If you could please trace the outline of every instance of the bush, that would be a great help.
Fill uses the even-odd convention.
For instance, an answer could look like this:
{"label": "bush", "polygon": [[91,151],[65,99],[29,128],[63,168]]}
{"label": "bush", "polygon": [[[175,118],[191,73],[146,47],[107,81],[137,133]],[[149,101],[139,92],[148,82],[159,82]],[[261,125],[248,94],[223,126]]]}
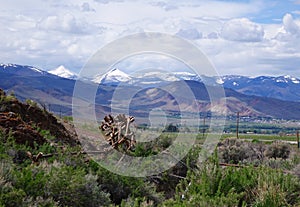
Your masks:
{"label": "bush", "polygon": [[300,206],[300,185],[299,180],[291,175],[286,175],[279,171],[264,167],[260,167],[257,171],[255,175],[257,180],[257,184],[252,191],[254,193],[255,201],[253,202],[253,206],[258,207],[265,207],[272,206],[276,207],[287,206]]}
{"label": "bush", "polygon": [[21,206],[22,202],[26,195],[24,191],[21,189],[16,189],[12,184],[10,181],[11,174],[12,170],[10,163],[5,162],[1,162],[0,165],[0,206],[6,206],[8,207],[13,206],[11,207],[17,206]]}
{"label": "bush", "polygon": [[6,206],[7,207],[11,207],[22,206],[24,197],[25,199],[26,193],[21,189],[16,189],[12,187],[8,189],[6,190],[8,191],[1,193],[0,198],[0,205]]}
{"label": "bush", "polygon": [[29,165],[28,167],[24,168],[20,171],[16,170],[13,173],[13,184],[16,188],[21,189],[23,189],[26,193],[28,195],[35,197],[40,196],[44,196],[44,192],[43,189],[45,188],[46,184],[50,177],[49,175],[45,174],[45,172],[37,168],[33,168]]}
{"label": "bush", "polygon": [[53,200],[53,198],[49,197],[51,198],[47,198],[39,197],[35,198],[35,199],[31,197],[28,198],[27,197],[25,201],[24,199],[24,205],[30,207],[55,207],[59,206],[59,203]]}
{"label": "bush", "polygon": [[218,153],[219,151],[221,161],[226,163],[230,163],[237,164],[241,162],[248,163],[261,163],[264,158],[264,150],[265,150],[264,146],[260,143],[242,141],[237,139],[227,139],[218,144]]}
{"label": "bush", "polygon": [[63,121],[68,122],[73,122],[73,117],[71,116],[64,116],[63,119]]}
{"label": "bush", "polygon": [[163,203],[163,206],[246,206],[256,206],[265,207],[272,206],[276,207],[285,206],[300,206],[300,185],[299,180],[291,175],[286,175],[276,170],[266,167],[256,167],[233,168],[232,167],[220,168],[216,153],[215,156],[209,159],[200,169],[189,172],[187,178],[181,181],[177,188],[177,192],[175,198],[167,201]]}
{"label": "bush", "polygon": [[[224,175],[222,170],[219,165],[218,159],[216,153],[215,156],[210,158],[207,162],[203,164],[199,170],[189,171],[187,178],[180,183],[177,188],[177,192],[174,200],[169,200],[164,203],[164,206],[238,206],[241,200],[244,196],[240,189],[236,190],[235,191],[234,187],[239,186],[247,186],[240,183],[245,179],[235,179],[238,177],[231,172]],[[239,182],[237,186],[230,182],[238,183]],[[227,184],[231,183],[231,185]]]}
{"label": "bush", "polygon": [[37,107],[38,104],[36,104],[38,103],[30,99],[26,99],[25,101],[26,103],[27,104],[34,107]]}
{"label": "bush", "polygon": [[129,177],[117,175],[106,170],[107,169],[100,168],[97,173],[98,177],[98,181],[101,185],[105,191],[110,193],[110,197],[113,203],[120,204],[125,201],[126,201],[129,197],[131,201],[136,199],[136,203],[141,203],[144,198],[152,202],[157,205],[158,203],[162,202],[163,198],[161,193],[156,192],[155,185],[147,181],[143,178],[139,178]]}
{"label": "bush", "polygon": [[275,142],[268,146],[265,152],[265,155],[269,158],[273,158],[275,159],[280,158],[285,159],[289,158],[289,157],[291,150],[290,146],[287,144],[276,142]]}
{"label": "bush", "polygon": [[53,167],[50,172],[49,182],[46,183],[45,188],[45,195],[48,197],[53,197],[55,201],[57,201],[63,206],[100,206],[108,206],[110,203],[109,194],[103,192],[100,185],[98,185],[97,181],[98,177],[94,175],[88,174],[82,169],[78,169],[68,166],[64,166],[60,167]]}
{"label": "bush", "polygon": [[300,179],[300,164],[299,164],[293,169],[293,173]]}
{"label": "bush", "polygon": [[98,178],[97,176],[86,172],[84,168],[74,168],[70,166],[66,166],[62,163],[56,162],[50,165],[45,162],[43,162],[38,166],[27,165],[29,166],[19,169],[14,169],[5,164],[2,164],[0,172],[0,205],[9,206],[55,206],[59,203],[60,206],[108,206],[110,203],[109,194],[105,193],[97,182]]}

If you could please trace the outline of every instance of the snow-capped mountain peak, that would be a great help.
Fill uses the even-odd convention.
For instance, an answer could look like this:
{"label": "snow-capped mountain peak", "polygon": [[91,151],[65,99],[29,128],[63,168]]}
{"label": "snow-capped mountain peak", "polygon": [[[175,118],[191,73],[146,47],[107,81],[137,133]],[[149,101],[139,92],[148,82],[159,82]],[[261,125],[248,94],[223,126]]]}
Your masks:
{"label": "snow-capped mountain peak", "polygon": [[222,78],[217,78],[216,81],[216,83],[221,85],[224,84],[224,80],[223,82]]}
{"label": "snow-capped mountain peak", "polygon": [[196,74],[188,72],[174,72],[175,76],[181,80],[188,80],[201,81],[201,78]]}
{"label": "snow-capped mountain peak", "polygon": [[21,68],[25,68],[30,69],[36,72],[43,73],[43,71],[35,67],[29,66],[25,66],[14,64],[9,63],[7,64],[1,63],[0,66],[1,67],[4,69],[9,69],[14,68],[12,69]]}
{"label": "snow-capped mountain peak", "polygon": [[62,65],[60,66],[55,69],[48,71],[50,73],[54,75],[56,75],[60,77],[71,79],[77,79],[78,75],[77,74],[72,72],[66,68]]}
{"label": "snow-capped mountain peak", "polygon": [[300,82],[300,80],[296,78],[289,75],[284,75],[286,76],[280,76],[276,78],[276,82],[288,83],[291,82],[295,84],[299,84]]}
{"label": "snow-capped mountain peak", "polygon": [[114,68],[103,75],[99,75],[95,76],[95,77],[92,81],[96,83],[102,83],[117,84],[121,82],[127,82],[131,80],[133,78],[122,71],[116,68]]}
{"label": "snow-capped mountain peak", "polygon": [[16,64],[12,64],[8,63],[8,64],[1,63],[0,66],[1,67],[4,69],[9,68],[7,67],[12,67],[16,68],[18,66]]}
{"label": "snow-capped mountain peak", "polygon": [[1,63],[0,66],[0,70],[1,70],[5,73],[9,73],[14,74],[26,76],[37,76],[44,75],[46,72],[42,70],[32,66],[22,65],[14,64],[10,63],[4,64],[6,63]]}

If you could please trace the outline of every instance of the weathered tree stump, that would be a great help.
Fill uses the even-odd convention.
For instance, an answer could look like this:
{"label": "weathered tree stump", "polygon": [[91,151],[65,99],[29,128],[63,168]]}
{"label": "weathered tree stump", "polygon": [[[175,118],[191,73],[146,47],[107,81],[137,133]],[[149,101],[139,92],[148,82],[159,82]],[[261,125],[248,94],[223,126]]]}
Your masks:
{"label": "weathered tree stump", "polygon": [[119,114],[115,117],[114,117],[110,115],[105,116],[104,119],[99,127],[103,132],[106,139],[111,146],[116,149],[119,150],[119,146],[123,146],[124,150],[126,151],[131,150],[129,151],[134,151],[134,149],[136,142],[134,133],[130,131],[130,124],[135,120],[133,116],[129,116],[127,117],[123,114]]}

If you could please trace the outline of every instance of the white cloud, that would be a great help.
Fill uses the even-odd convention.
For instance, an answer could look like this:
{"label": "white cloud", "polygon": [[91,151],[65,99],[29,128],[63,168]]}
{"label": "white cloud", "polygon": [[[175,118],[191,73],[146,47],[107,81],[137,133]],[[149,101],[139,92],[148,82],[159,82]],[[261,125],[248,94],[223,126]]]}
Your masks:
{"label": "white cloud", "polygon": [[209,39],[218,39],[219,37],[218,33],[214,32],[212,32],[208,34],[207,37]]}
{"label": "white cloud", "polygon": [[294,35],[300,35],[300,27],[294,20],[291,14],[286,14],[283,18],[283,26],[286,32],[287,32]]}
{"label": "white cloud", "polygon": [[81,5],[81,11],[86,12],[95,12],[95,9],[91,8],[89,3],[85,2]]}
{"label": "white cloud", "polygon": [[195,28],[190,28],[192,29],[181,29],[175,34],[177,35],[184,38],[192,40],[194,40],[202,38],[202,33],[200,32]]}
{"label": "white cloud", "polygon": [[300,15],[300,10],[295,10],[297,11],[292,11],[293,15],[294,14]]}
{"label": "white cloud", "polygon": [[110,0],[93,0],[98,3],[106,4],[110,2]]}
{"label": "white cloud", "polygon": [[[291,75],[300,76],[299,66],[300,36],[300,24],[296,14],[300,9],[295,5],[288,10],[294,9],[277,22],[264,18],[274,11],[269,9],[268,4],[261,0],[241,1],[229,1],[217,0],[205,1],[193,0],[181,1],[155,0],[150,2],[139,0],[126,1],[120,0],[75,0],[71,1],[61,0],[50,0],[44,1],[30,0],[25,2],[21,1],[17,4],[12,1],[4,1],[1,5],[0,12],[0,38],[2,42],[0,46],[0,56],[3,62],[11,62],[34,65],[46,69],[50,69],[62,64],[71,69],[80,69],[96,51],[110,42],[126,35],[144,31],[149,32],[160,32],[177,35],[188,39],[206,53],[221,74],[233,74],[256,75],[272,73],[285,73],[287,68]],[[136,60],[138,64],[143,64],[143,60]]]}
{"label": "white cloud", "polygon": [[249,2],[233,1],[212,0],[208,1],[197,1],[190,0],[192,1],[177,1],[177,5],[178,9],[173,12],[177,14],[186,17],[214,17],[220,19],[227,19],[236,18],[247,15],[259,13],[266,5],[264,5],[263,1],[251,1]]}
{"label": "white cloud", "polygon": [[38,27],[42,29],[48,30],[52,30],[57,31],[76,34],[84,33],[88,33],[92,31],[90,30],[96,29],[85,21],[76,19],[72,14],[68,13],[65,13],[67,14],[57,16],[57,15],[52,16],[48,16],[44,18],[38,23]]}
{"label": "white cloud", "polygon": [[100,3],[106,4],[109,3],[109,0],[94,0],[95,2]]}
{"label": "white cloud", "polygon": [[275,37],[275,39],[276,39],[280,41],[287,42],[287,44],[290,44],[295,45],[291,47],[293,47],[298,44],[296,43],[299,42],[300,34],[300,24],[299,20],[295,20],[292,16],[292,15],[288,13],[289,14],[284,15],[283,19],[282,20],[282,25],[280,29],[278,31]]}
{"label": "white cloud", "polygon": [[182,62],[178,60],[163,54],[157,54],[150,53],[146,54],[141,54],[130,56],[125,59],[122,61],[117,63],[114,67],[119,68],[127,73],[134,73],[138,71],[147,70],[154,70],[175,71],[190,70],[189,67]]}
{"label": "white cloud", "polygon": [[167,11],[174,10],[178,9],[178,7],[173,3],[175,2],[169,2],[169,3],[161,1],[155,2],[151,1],[150,4],[150,5],[160,7]]}
{"label": "white cloud", "polygon": [[243,18],[239,19],[234,19],[227,22],[224,25],[221,32],[221,36],[225,39],[233,41],[252,42],[258,42],[263,40],[264,34],[264,30],[262,26],[253,22],[246,18]]}

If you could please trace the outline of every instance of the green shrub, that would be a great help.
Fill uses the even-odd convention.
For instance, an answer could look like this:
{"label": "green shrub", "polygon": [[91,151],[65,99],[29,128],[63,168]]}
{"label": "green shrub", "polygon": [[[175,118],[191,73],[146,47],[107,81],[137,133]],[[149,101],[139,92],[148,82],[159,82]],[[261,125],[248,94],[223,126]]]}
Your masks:
{"label": "green shrub", "polygon": [[24,206],[35,207],[56,207],[60,206],[58,202],[54,201],[53,198],[49,197],[50,198],[36,197],[38,198],[27,197],[24,201]]}
{"label": "green shrub", "polygon": [[99,168],[97,173],[98,177],[98,181],[105,191],[109,193],[111,198],[112,202],[119,205],[123,201],[129,198],[136,200],[138,203],[142,202],[142,198],[152,201],[156,204],[162,202],[162,194],[157,192],[156,191],[155,185],[151,183],[146,181],[145,178],[139,178],[129,177],[117,175],[103,168]]}
{"label": "green shrub", "polygon": [[264,167],[259,168],[257,171],[257,185],[253,190],[255,197],[255,201],[253,202],[253,206],[260,207],[265,207],[272,206],[276,207],[287,206],[300,206],[300,185],[299,180],[291,175],[286,175],[279,171]]}
{"label": "green shrub", "polygon": [[101,187],[97,181],[97,176],[85,173],[84,169],[77,169],[70,166],[63,166],[61,167],[53,167],[50,172],[49,182],[46,183],[45,188],[45,195],[48,197],[53,197],[55,201],[59,202],[63,206],[100,206],[108,206],[110,203],[109,195],[103,192]]}
{"label": "green shrub", "polygon": [[299,164],[293,169],[293,173],[300,179],[300,164]]}
{"label": "green shrub", "polygon": [[11,207],[18,206],[22,206],[23,199],[25,198],[26,194],[23,189],[17,189],[12,185],[11,180],[11,174],[13,170],[10,163],[1,160],[0,165],[0,206],[6,206],[8,207],[13,206]]}
{"label": "green shrub", "polygon": [[29,165],[21,170],[15,170],[13,173],[13,184],[16,188],[21,189],[23,189],[26,193],[28,195],[35,197],[44,195],[44,193],[43,189],[45,188],[47,180],[51,177],[47,176],[44,171],[40,170],[37,168],[33,168]]}
{"label": "green shrub", "polygon": [[10,207],[23,206],[23,199],[25,198],[26,194],[22,189],[19,189],[12,188],[8,189],[6,190],[8,191],[1,193],[0,198],[0,205],[2,205],[6,207]]}
{"label": "green shrub", "polygon": [[189,172],[187,178],[181,181],[177,188],[177,192],[175,198],[164,202],[162,206],[262,206],[276,206],[299,206],[300,202],[300,185],[299,180],[291,175],[286,175],[279,171],[263,166],[258,168],[252,167],[236,168],[230,167],[222,168],[219,165],[216,153],[215,155],[202,165],[200,169]]}
{"label": "green shrub", "polygon": [[38,103],[30,99],[26,99],[25,101],[26,103],[27,104],[34,107],[37,107],[38,104],[36,104]]}
{"label": "green shrub", "polygon": [[65,122],[73,122],[73,117],[71,116],[64,116],[63,119]]}

